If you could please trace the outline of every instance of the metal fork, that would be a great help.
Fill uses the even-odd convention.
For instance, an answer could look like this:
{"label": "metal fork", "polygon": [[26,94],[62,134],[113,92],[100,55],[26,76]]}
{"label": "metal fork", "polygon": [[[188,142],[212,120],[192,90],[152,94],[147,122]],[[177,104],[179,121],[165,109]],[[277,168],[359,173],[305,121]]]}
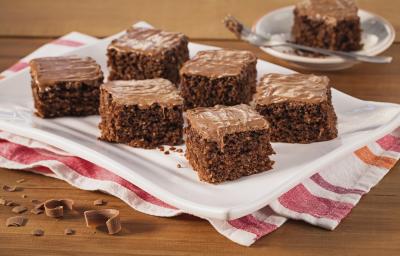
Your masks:
{"label": "metal fork", "polygon": [[269,48],[286,46],[295,49],[301,50],[332,56],[336,56],[344,59],[363,62],[376,63],[389,63],[392,61],[392,57],[388,56],[369,56],[350,52],[336,51],[320,48],[311,47],[292,43],[290,42],[284,42],[274,41],[269,37],[265,37],[258,34],[254,32],[250,29],[246,27],[239,21],[234,17],[230,15],[225,17],[224,22],[226,28],[236,35],[236,37],[242,40],[259,47],[269,47]]}

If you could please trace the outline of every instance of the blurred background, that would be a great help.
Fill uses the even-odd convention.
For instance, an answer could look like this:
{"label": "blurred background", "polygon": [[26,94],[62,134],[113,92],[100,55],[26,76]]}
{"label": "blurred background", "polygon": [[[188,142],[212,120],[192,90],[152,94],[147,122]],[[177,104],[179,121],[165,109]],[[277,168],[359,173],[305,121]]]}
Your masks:
{"label": "blurred background", "polygon": [[[0,36],[31,36],[56,37],[72,31],[77,31],[99,37],[104,37],[122,30],[136,21],[144,20],[155,26],[166,30],[183,32],[193,39],[222,39],[233,38],[232,34],[226,31],[221,22],[222,18],[229,13],[237,17],[249,26],[258,18],[268,12],[280,7],[294,4],[296,0],[154,0],[150,1],[142,0],[6,0],[0,0]],[[357,0],[359,7],[366,10],[370,10],[377,14],[382,15],[391,22],[398,32],[400,28],[398,16],[400,11],[393,7],[393,3],[400,0]],[[398,39],[400,33],[396,33]]]}

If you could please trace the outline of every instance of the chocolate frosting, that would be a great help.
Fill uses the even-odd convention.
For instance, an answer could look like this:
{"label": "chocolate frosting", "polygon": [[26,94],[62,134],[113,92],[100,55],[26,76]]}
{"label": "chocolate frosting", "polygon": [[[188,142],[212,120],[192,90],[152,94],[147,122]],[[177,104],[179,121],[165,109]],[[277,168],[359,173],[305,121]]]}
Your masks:
{"label": "chocolate frosting", "polygon": [[[69,82],[74,81],[91,81],[100,79],[103,75],[101,68],[96,62],[95,60],[89,57],[67,56],[65,57],[51,57],[37,58],[30,61],[31,74],[33,79],[40,89],[44,89],[49,86],[54,85],[53,83],[67,81]],[[92,83],[88,83],[89,86]]]}
{"label": "chocolate frosting", "polygon": [[296,5],[296,9],[301,16],[307,16],[314,19],[322,19],[329,23],[337,24],[335,23],[340,20],[357,17],[358,9],[354,0],[303,0]]}
{"label": "chocolate frosting", "polygon": [[256,94],[254,96],[254,104],[265,105],[289,101],[296,101],[312,103],[318,103],[327,100],[327,90],[329,90],[329,79],[325,76],[318,76],[311,74],[293,74],[287,75],[272,73],[262,77],[258,86]]}
{"label": "chocolate frosting", "polygon": [[217,78],[227,76],[235,76],[239,74],[244,68],[248,64],[257,61],[256,56],[252,53],[248,51],[230,50],[224,49],[219,50],[215,50],[201,51],[196,54],[193,59],[186,62],[180,71],[181,74],[185,74],[205,76],[213,78]]}
{"label": "chocolate frosting", "polygon": [[207,108],[203,107],[193,109],[186,112],[186,116],[192,128],[198,132],[202,137],[218,143],[222,148],[223,144],[224,135],[240,132],[267,129],[269,128],[268,122],[257,112],[249,106],[244,104],[234,106],[227,106],[217,105],[214,107]]}
{"label": "chocolate frosting", "polygon": [[157,102],[160,106],[165,107],[179,105],[183,105],[183,100],[179,93],[178,89],[168,80],[161,78],[156,79],[140,80],[134,80],[124,81],[120,80],[110,81],[102,85],[102,88],[112,95],[113,101],[117,102],[120,104],[129,105],[136,104],[142,107],[148,107]]}
{"label": "chocolate frosting", "polygon": [[160,30],[156,29],[142,28],[134,28],[132,27],[127,30],[127,33],[123,35],[119,38],[112,41],[108,48],[111,49],[115,49],[121,51],[128,51],[137,50],[150,53],[157,53],[178,45],[182,40],[187,40],[185,35],[181,33],[167,32]]}

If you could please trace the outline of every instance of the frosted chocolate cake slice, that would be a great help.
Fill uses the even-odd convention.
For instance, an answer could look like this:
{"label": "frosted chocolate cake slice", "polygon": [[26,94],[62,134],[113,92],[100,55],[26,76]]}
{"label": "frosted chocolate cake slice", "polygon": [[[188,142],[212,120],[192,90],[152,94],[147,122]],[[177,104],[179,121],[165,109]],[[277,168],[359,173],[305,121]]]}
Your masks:
{"label": "frosted chocolate cake slice", "polygon": [[156,78],[164,78],[169,80],[174,83],[177,83],[179,79],[179,70],[185,61],[189,60],[188,41],[186,36],[180,33],[166,32],[158,29],[136,28],[132,27],[121,37],[112,41],[107,50],[108,62],[108,66],[110,71],[109,80],[132,80],[130,79],[140,80]]}
{"label": "frosted chocolate cake slice", "polygon": [[99,105],[99,88],[103,81],[103,74],[99,65],[92,58],[88,57],[69,56],[67,57],[47,57],[34,59],[30,61],[30,71],[32,79],[31,85],[36,113],[39,117],[46,118],[69,116],[83,116],[97,114]]}
{"label": "frosted chocolate cake slice", "polygon": [[153,148],[164,144],[169,145],[177,145],[183,143],[182,137],[183,129],[183,100],[180,96],[176,87],[169,80],[158,78],[159,79],[137,80],[124,81],[120,80],[107,82],[101,86],[100,105],[100,111],[101,121],[99,125],[101,133],[100,139],[107,141],[127,144],[134,147]]}
{"label": "frosted chocolate cake slice", "polygon": [[225,106],[219,105],[207,108],[203,107],[193,109],[187,111],[187,117],[188,125],[185,129],[187,150],[186,151],[186,157],[201,180],[211,183],[218,183],[266,171],[272,168],[273,162],[269,157],[274,152],[270,144],[270,132],[268,122],[248,105],[242,104],[234,106]]}
{"label": "frosted chocolate cake slice", "polygon": [[362,49],[361,38],[361,34],[360,19],[357,13],[358,9],[354,0],[301,0],[296,6],[294,10],[294,24],[292,28],[292,32],[293,38],[296,43],[314,47],[324,48],[333,50],[348,51],[354,51]]}
{"label": "frosted chocolate cake slice", "polygon": [[329,80],[326,76],[321,76],[301,74],[281,75],[283,74],[268,74],[263,76],[258,86],[252,103],[257,111],[267,119],[270,124],[271,130],[271,141],[276,142],[299,143],[307,143],[330,140],[337,137],[337,132],[336,124],[337,120],[331,100],[331,92]]}
{"label": "frosted chocolate cake slice", "polygon": [[197,53],[195,57],[185,63],[183,67],[180,71],[181,79],[180,88],[181,86],[181,94],[184,99],[186,109],[198,107],[211,107],[218,104],[225,105],[234,105],[242,103],[248,103],[251,99],[256,87],[256,75],[257,77],[256,64],[257,60],[255,55],[248,51],[230,50],[222,49],[218,50],[201,51]]}

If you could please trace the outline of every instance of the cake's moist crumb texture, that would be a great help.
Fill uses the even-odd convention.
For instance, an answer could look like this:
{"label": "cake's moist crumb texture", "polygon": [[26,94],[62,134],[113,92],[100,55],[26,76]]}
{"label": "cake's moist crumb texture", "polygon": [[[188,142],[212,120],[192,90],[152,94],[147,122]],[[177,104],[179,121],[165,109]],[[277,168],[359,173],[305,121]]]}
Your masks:
{"label": "cake's moist crumb texture", "polygon": [[177,88],[169,81],[165,79],[159,78],[157,79],[123,81],[119,80],[106,83],[101,86],[100,105],[100,112],[101,120],[99,127],[101,131],[101,135],[100,139],[110,142],[123,143],[135,147],[150,148],[154,148],[161,145],[178,145],[183,143],[182,134],[183,136],[183,100],[179,94]]}
{"label": "cake's moist crumb texture", "polygon": [[229,50],[224,49],[220,50],[216,50],[202,51],[196,54],[194,58],[185,63],[180,71],[181,77],[180,88],[181,86],[181,94],[184,99],[186,109],[198,107],[211,107],[219,104],[224,105],[235,105],[243,103],[249,103],[255,90],[257,73],[256,68],[256,64],[257,60],[254,54],[248,51]]}
{"label": "cake's moist crumb texture", "polygon": [[112,41],[107,50],[109,73],[109,80],[132,80],[130,79],[140,80],[156,78],[165,78],[176,84],[179,82],[179,70],[185,61],[189,60],[188,41],[186,36],[180,33],[167,32],[156,29],[140,28],[132,28],[128,29],[126,34]]}
{"label": "cake's moist crumb texture", "polygon": [[218,183],[270,170],[273,165],[273,161],[268,157],[274,153],[270,143],[269,126],[267,121],[260,115],[247,105],[242,104],[234,106],[223,106],[219,105],[209,108],[201,107],[187,111],[187,117],[188,125],[185,129],[186,139],[186,157],[193,168],[198,174],[200,180],[212,183]]}
{"label": "cake's moist crumb texture", "polygon": [[252,103],[257,111],[267,119],[270,125],[272,142],[303,143],[307,143],[330,140],[336,138],[338,132],[336,126],[337,120],[331,100],[331,92],[328,78],[324,76],[320,76],[300,74],[285,75],[277,74],[268,74],[263,76],[258,87]]}
{"label": "cake's moist crumb texture", "polygon": [[294,10],[294,24],[292,30],[293,39],[296,43],[314,47],[324,48],[333,50],[348,51],[354,51],[362,49],[360,19],[357,13],[358,9],[354,0],[301,0],[296,6]]}
{"label": "cake's moist crumb texture", "polygon": [[100,67],[93,59],[88,57],[84,58],[75,56],[68,56],[66,57],[47,57],[34,59],[30,61],[30,71],[32,80],[31,84],[34,101],[34,105],[36,110],[36,115],[43,118],[49,118],[67,116],[82,116],[98,114],[99,100],[99,88],[103,81],[103,74]]}

